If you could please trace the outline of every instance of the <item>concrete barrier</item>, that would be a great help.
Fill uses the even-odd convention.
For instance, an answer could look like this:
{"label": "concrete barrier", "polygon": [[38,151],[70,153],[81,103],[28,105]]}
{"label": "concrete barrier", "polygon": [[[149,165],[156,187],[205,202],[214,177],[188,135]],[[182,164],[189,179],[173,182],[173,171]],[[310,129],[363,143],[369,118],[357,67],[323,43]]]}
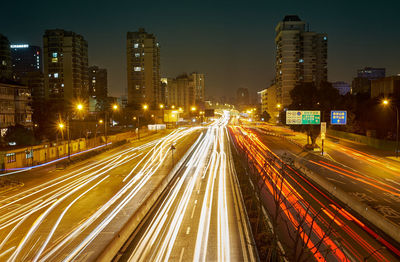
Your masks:
{"label": "concrete barrier", "polygon": [[294,161],[294,165],[302,174],[306,175],[309,179],[313,181],[349,207],[369,222],[385,233],[390,237],[396,241],[400,243],[400,227],[387,219],[369,206],[359,201],[355,198],[350,195],[346,192],[335,186],[320,175],[306,167],[305,160],[303,160],[295,157]]}

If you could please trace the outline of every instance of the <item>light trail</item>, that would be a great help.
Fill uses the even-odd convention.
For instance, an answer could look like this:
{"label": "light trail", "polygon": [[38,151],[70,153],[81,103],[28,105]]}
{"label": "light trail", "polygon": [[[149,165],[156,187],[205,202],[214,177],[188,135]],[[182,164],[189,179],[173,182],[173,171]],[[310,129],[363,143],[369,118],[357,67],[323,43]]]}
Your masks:
{"label": "light trail", "polygon": [[[169,261],[176,247],[176,242],[179,232],[186,232],[185,235],[195,233],[196,242],[193,248],[194,253],[193,260],[198,261],[214,260],[221,261],[229,261],[231,252],[230,247],[230,233],[227,205],[227,186],[226,179],[227,175],[225,145],[224,138],[228,116],[207,127],[207,131],[198,143],[197,148],[187,161],[179,176],[163,200],[155,214],[142,234],[129,257],[129,261]],[[214,215],[217,222],[216,229],[217,239],[210,240],[209,236],[211,219]],[[188,205],[192,201],[196,204],[202,202],[199,218],[193,218],[194,208],[189,210]],[[215,258],[207,257],[207,248],[211,240],[218,248]],[[190,224],[190,230],[182,225],[185,217],[192,220]],[[205,187],[201,195],[197,194],[201,188]],[[183,254],[179,248],[179,252],[181,259]]]}
{"label": "light trail", "polygon": [[[177,130],[163,138],[155,140],[138,147],[132,147],[112,154],[101,160],[90,164],[34,187],[24,190],[0,200],[0,227],[5,236],[0,245],[0,249],[9,246],[9,241],[15,242],[18,238],[11,238],[17,231],[21,233],[21,227],[28,225],[29,221],[34,220],[17,246],[2,254],[4,256],[11,254],[8,258],[9,261],[13,260],[26,259],[37,261],[43,261],[55,256],[63,249],[67,248],[72,250],[66,260],[73,259],[95,239],[99,232],[107,226],[118,213],[143,187],[153,174],[155,174],[168,155],[170,142],[177,142],[199,128],[186,128]],[[90,192],[101,184],[111,179],[110,173],[120,167],[125,166],[140,157],[140,164],[136,164],[129,174],[124,175],[124,185],[114,196],[99,208],[70,232],[65,232],[62,238],[53,239],[64,217],[69,213],[71,208],[87,196]],[[71,242],[78,236],[82,234],[86,236],[83,242],[75,243]],[[94,225],[95,229],[90,232],[84,231]],[[141,164],[144,166],[134,175],[136,170]],[[15,223],[8,231],[4,231]],[[144,156],[142,151],[148,151]],[[100,220],[104,215],[105,219]]]}
{"label": "light trail", "polygon": [[[396,253],[396,248],[385,241],[374,232],[342,209],[338,203],[334,202],[331,198],[327,196],[301,175],[294,170],[290,166],[286,166],[285,170],[289,170],[295,174],[320,194],[324,198],[328,200],[331,204],[325,205],[313,194],[312,194],[299,183],[296,178],[291,175],[290,172],[285,171],[285,175],[289,177],[310,197],[320,205],[324,213],[329,212],[327,217],[341,227],[346,234],[352,239],[355,239],[362,248],[367,251],[367,254],[372,254],[378,261],[388,261],[384,255],[380,252],[374,252],[377,250],[373,246],[357,233],[345,222],[349,217],[354,218],[352,221],[356,222],[360,227],[391,250]],[[262,160],[262,152],[267,152],[278,159],[277,155],[268,149],[249,128],[245,132],[243,128],[237,127],[232,127],[231,131],[239,145],[246,148],[247,144],[254,145],[247,149],[248,151],[248,156],[255,159],[255,163],[263,168],[265,161]],[[342,244],[352,255],[354,257],[358,260],[362,260],[364,256],[359,253],[348,241],[337,232],[333,232],[334,237],[342,239]],[[321,217],[320,222],[327,225],[328,221]],[[338,214],[336,216],[332,216],[333,213],[328,209],[331,208]],[[260,151],[261,157],[257,156],[257,151]],[[252,140],[246,144],[245,143],[248,139]],[[267,186],[271,192],[271,186]],[[284,188],[280,189],[284,192]],[[277,172],[275,169],[273,173]]]}

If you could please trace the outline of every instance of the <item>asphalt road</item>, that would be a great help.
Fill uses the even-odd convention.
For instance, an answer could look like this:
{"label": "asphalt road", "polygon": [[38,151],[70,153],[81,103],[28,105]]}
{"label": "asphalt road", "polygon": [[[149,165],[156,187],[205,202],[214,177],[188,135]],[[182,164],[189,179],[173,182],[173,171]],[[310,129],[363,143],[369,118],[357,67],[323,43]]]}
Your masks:
{"label": "asphalt road", "polygon": [[208,127],[197,144],[195,149],[186,160],[184,167],[178,171],[171,187],[159,202],[142,226],[132,236],[129,243],[123,248],[123,255],[117,259],[121,261],[254,261],[256,256],[248,238],[246,231],[244,219],[241,217],[238,197],[235,194],[233,181],[234,171],[226,127],[227,119],[218,122]]}
{"label": "asphalt road", "polygon": [[[323,158],[319,152],[314,153],[304,152],[301,148],[290,142],[291,140],[303,146],[306,142],[306,138],[304,134],[300,134],[281,127],[266,126],[266,129],[259,129],[260,134],[264,134],[263,139],[273,151],[280,155],[284,153],[291,153],[308,160],[308,168],[315,170],[336,186],[355,197],[360,201],[365,203],[391,221],[400,226],[400,163],[387,158],[387,152],[374,149],[360,144],[334,138],[330,138],[325,141],[325,153]],[[277,139],[267,134],[274,134],[283,135],[285,138],[280,137]]]}
{"label": "asphalt road", "polygon": [[[183,128],[162,136],[154,137],[114,149],[63,170],[45,167],[12,175],[23,182],[24,186],[8,192],[3,192],[0,197],[0,261],[21,261],[33,260],[48,261],[69,261],[73,260],[94,261],[123,224],[122,220],[117,221],[113,219],[119,214],[127,212],[125,208],[129,202],[137,202],[137,209],[145,197],[151,194],[151,190],[167,175],[172,166],[170,158],[170,149],[172,142],[176,148],[174,154],[178,159],[188,149],[198,136],[198,128]],[[104,231],[113,224],[113,231]],[[126,214],[126,219],[135,212],[130,209],[130,214]]]}
{"label": "asphalt road", "polygon": [[[313,255],[308,258],[320,261],[341,261],[345,260],[354,261],[396,261],[400,259],[388,250],[381,241],[377,240],[380,236],[375,234],[371,229],[342,207],[340,203],[328,196],[316,186],[311,183],[301,174],[278,161],[274,161],[271,166],[264,165],[268,155],[288,153],[302,155],[302,149],[295,144],[281,137],[269,135],[249,129],[238,127],[233,127],[234,137],[238,138],[239,146],[245,148],[249,158],[258,166],[260,175],[260,185],[263,191],[262,198],[267,207],[270,207],[269,212],[274,218],[274,192],[282,192],[279,203],[280,207],[278,227],[281,242],[290,257],[294,250],[301,250],[302,245],[307,246]],[[284,181],[275,179],[277,170],[284,172]],[[303,232],[299,239],[301,243],[294,244],[293,238],[297,232]],[[354,189],[355,185],[350,183],[349,187]],[[319,249],[314,247],[320,243]]]}

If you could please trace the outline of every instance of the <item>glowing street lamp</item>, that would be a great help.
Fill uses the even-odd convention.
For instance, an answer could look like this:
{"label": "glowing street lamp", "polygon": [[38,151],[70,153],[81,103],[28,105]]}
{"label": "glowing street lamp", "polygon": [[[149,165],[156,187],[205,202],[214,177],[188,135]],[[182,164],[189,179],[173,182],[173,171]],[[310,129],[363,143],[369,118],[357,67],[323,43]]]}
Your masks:
{"label": "glowing street lamp", "polygon": [[194,107],[191,107],[191,111],[196,111],[196,107],[192,106]]}
{"label": "glowing street lamp", "polygon": [[281,108],[281,104],[277,104],[276,106],[279,110]]}
{"label": "glowing street lamp", "polygon": [[114,111],[118,110],[118,105],[116,104],[115,103],[112,107],[112,108]]}
{"label": "glowing street lamp", "polygon": [[175,105],[172,105],[171,108],[174,109],[175,109]]}
{"label": "glowing street lamp", "polygon": [[76,105],[76,109],[80,111],[84,110],[83,109],[83,105],[80,103]]}
{"label": "glowing street lamp", "polygon": [[161,103],[159,106],[160,109],[163,109],[164,107],[163,103],[162,105]]}
{"label": "glowing street lamp", "polygon": [[143,107],[144,110],[147,110],[148,109],[148,105],[146,104],[144,104]]}
{"label": "glowing street lamp", "polygon": [[[393,105],[396,110],[396,147],[395,152],[396,158],[398,157],[399,153],[399,110],[398,106],[394,103]],[[386,106],[390,105],[390,101],[388,99],[384,99],[382,102],[383,105]]]}
{"label": "glowing street lamp", "polygon": [[99,124],[103,124],[103,120],[101,118],[99,121]]}
{"label": "glowing street lamp", "polygon": [[58,126],[61,131],[64,127],[65,127],[63,123],[59,123]]}

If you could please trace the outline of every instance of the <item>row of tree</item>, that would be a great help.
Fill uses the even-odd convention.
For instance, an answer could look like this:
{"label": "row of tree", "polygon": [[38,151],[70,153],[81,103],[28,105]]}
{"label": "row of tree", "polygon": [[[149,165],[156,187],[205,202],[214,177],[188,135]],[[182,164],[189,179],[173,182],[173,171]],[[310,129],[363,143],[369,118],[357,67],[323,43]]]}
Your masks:
{"label": "row of tree", "polygon": [[[362,94],[354,95],[348,94],[344,96],[340,95],[337,89],[333,88],[331,83],[325,82],[318,87],[313,83],[303,83],[297,86],[290,91],[292,102],[287,108],[289,110],[317,110],[321,111],[321,121],[326,122],[329,126],[330,120],[330,110],[347,110],[347,124],[342,126],[333,124],[330,128],[353,133],[364,135],[368,132],[377,138],[386,139],[395,139],[396,121],[396,113],[393,107],[396,100],[392,97],[392,106],[386,107],[382,105],[383,96],[371,99],[368,94]],[[307,133],[311,139],[313,145],[320,131],[320,125],[290,125],[291,129],[293,130]],[[286,123],[286,114],[281,112],[280,117],[280,123]]]}

